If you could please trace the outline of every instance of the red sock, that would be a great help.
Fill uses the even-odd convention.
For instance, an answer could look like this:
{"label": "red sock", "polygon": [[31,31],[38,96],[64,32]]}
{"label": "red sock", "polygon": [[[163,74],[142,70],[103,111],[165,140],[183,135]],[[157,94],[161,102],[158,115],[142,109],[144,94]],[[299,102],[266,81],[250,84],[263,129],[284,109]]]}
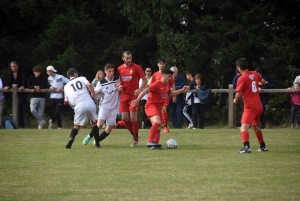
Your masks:
{"label": "red sock", "polygon": [[154,136],[153,142],[158,143],[159,143],[160,137],[160,126],[159,128],[156,132]]}
{"label": "red sock", "polygon": [[139,127],[139,122],[137,121],[133,122],[132,123],[132,132],[134,137],[134,141],[138,141],[138,137]]}
{"label": "red sock", "polygon": [[243,142],[249,142],[249,132],[247,131],[242,131],[241,133],[241,137]]}
{"label": "red sock", "polygon": [[255,132],[255,134],[257,138],[259,143],[263,142],[264,141],[263,137],[262,132],[263,131],[259,130]]}
{"label": "red sock", "polygon": [[153,123],[151,128],[150,129],[148,138],[148,142],[150,142],[154,141],[154,138],[156,134],[157,130],[160,130],[160,124],[156,123]]}
{"label": "red sock", "polygon": [[167,126],[168,124],[168,114],[169,113],[166,112],[162,113],[162,120],[163,126]]}
{"label": "red sock", "polygon": [[131,133],[133,133],[132,127],[132,123],[131,120],[129,120],[125,122],[124,120],[124,123],[126,127],[130,132]]}

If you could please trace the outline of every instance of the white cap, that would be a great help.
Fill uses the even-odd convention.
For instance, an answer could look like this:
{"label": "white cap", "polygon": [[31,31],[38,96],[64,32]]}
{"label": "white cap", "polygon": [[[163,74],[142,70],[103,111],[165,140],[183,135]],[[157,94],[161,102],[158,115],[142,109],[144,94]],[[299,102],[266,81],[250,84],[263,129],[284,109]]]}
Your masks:
{"label": "white cap", "polygon": [[50,71],[57,72],[57,70],[54,70],[56,69],[52,66],[48,66],[47,69],[47,71]]}

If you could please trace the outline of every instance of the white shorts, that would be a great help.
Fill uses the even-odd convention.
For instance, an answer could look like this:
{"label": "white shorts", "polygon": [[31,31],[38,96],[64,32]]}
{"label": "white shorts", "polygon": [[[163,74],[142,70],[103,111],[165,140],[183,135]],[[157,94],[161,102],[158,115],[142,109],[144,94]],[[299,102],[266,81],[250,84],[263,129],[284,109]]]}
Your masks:
{"label": "white shorts", "polygon": [[116,108],[109,110],[105,110],[104,107],[100,107],[98,115],[98,119],[106,120],[106,124],[113,126],[117,125],[116,124],[116,119],[118,112],[118,108]]}
{"label": "white shorts", "polygon": [[87,118],[92,121],[95,122],[97,121],[96,107],[95,103],[91,101],[92,102],[87,102],[84,104],[80,104],[79,106],[75,106],[74,113],[75,111],[74,120],[74,124],[82,126],[85,125],[86,119]]}

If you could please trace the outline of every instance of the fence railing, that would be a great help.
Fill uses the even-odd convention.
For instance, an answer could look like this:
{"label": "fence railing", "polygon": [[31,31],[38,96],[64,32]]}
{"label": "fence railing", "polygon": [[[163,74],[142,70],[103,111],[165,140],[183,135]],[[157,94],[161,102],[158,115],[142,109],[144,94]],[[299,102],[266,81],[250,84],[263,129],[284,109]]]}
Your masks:
{"label": "fence railing", "polygon": [[[233,104],[234,95],[235,91],[232,84],[230,84],[227,89],[212,89],[212,93],[227,93],[228,95],[228,125],[230,126],[234,126],[234,102]],[[18,92],[22,92],[26,93],[30,92],[30,89],[24,89],[23,91],[19,91],[18,88],[16,84],[14,84],[10,90],[5,91],[2,89],[0,89],[0,92],[11,92],[12,94],[12,117],[15,121],[17,124],[17,128],[18,126]],[[299,90],[292,89],[294,90],[280,89],[263,89],[259,92],[262,93],[283,93],[300,92],[300,88]],[[41,92],[48,93],[61,93],[63,92],[58,92],[48,89],[42,89]],[[193,89],[195,90],[190,90],[190,92],[194,92],[197,90]]]}

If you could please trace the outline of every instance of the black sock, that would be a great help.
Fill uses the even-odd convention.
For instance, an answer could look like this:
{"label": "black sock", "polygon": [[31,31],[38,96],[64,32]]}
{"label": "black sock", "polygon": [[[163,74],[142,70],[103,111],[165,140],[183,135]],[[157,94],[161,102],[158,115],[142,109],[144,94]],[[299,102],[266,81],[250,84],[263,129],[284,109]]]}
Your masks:
{"label": "black sock", "polygon": [[71,131],[70,135],[71,136],[69,137],[74,139],[78,133],[78,130],[75,128],[74,127]]}
{"label": "black sock", "polygon": [[132,134],[134,138],[138,138],[138,134]]}
{"label": "black sock", "polygon": [[99,130],[98,126],[93,126],[92,129],[91,133],[94,137],[96,142],[96,146],[99,147],[97,146],[99,143]]}
{"label": "black sock", "polygon": [[260,143],[260,148],[266,147],[265,142],[264,141]]}
{"label": "black sock", "polygon": [[248,142],[244,142],[244,147],[248,146],[246,147],[250,148],[250,143]]}
{"label": "black sock", "polygon": [[109,134],[110,133],[106,133],[105,129],[100,135],[99,138],[99,142],[105,139]]}

